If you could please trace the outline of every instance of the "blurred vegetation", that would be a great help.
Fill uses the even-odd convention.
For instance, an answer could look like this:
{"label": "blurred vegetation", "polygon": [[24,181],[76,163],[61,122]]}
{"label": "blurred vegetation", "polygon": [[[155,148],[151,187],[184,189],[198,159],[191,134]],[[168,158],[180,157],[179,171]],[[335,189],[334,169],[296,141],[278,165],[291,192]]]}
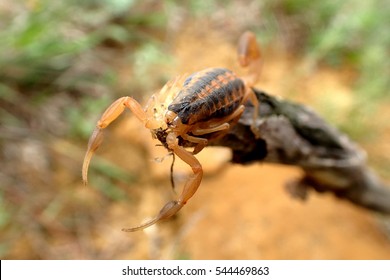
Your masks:
{"label": "blurred vegetation", "polygon": [[[70,131],[75,137],[79,133],[86,137],[91,128],[90,121],[82,122],[88,114],[95,115],[103,109],[109,101],[108,91],[115,87],[116,77],[114,66],[110,64],[109,57],[116,51],[137,44],[138,53],[127,54],[124,58],[130,64],[139,62],[146,65],[144,57],[156,52],[156,42],[144,29],[152,28],[157,29],[163,23],[161,13],[144,13],[144,17],[136,12],[128,17],[122,14],[135,5],[135,1],[124,0],[110,1],[70,1],[54,3],[48,0],[26,1],[9,4],[12,14],[5,10],[1,16],[0,47],[2,51],[0,55],[0,95],[2,106],[1,117],[9,120],[31,125],[33,110],[41,110],[43,106],[50,106],[49,100],[55,94],[65,94],[72,98],[63,110],[68,119],[62,125],[69,124],[65,129],[56,132],[65,135]],[[158,55],[154,55],[152,63],[156,63]]]}
{"label": "blurred vegetation", "polygon": [[274,2],[270,1],[271,9],[276,9],[279,16],[289,18],[291,22],[296,22],[295,30],[299,35],[297,39],[301,41],[301,51],[312,64],[325,64],[338,68],[346,66],[356,70],[358,74],[354,87],[355,95],[354,105],[350,111],[346,122],[336,124],[355,138],[364,138],[371,134],[366,132],[372,128],[372,120],[369,116],[373,114],[381,100],[389,101],[390,95],[390,62],[387,58],[390,53],[390,34],[385,27],[390,25],[390,0],[361,1],[351,0],[344,1],[330,0],[325,1],[289,0],[279,0]]}
{"label": "blurred vegetation", "polygon": [[[0,5],[0,130],[1,162],[5,163],[0,171],[0,230],[8,229],[0,246],[0,257],[5,256],[21,234],[15,234],[19,222],[25,222],[20,213],[37,211],[36,207],[43,207],[54,216],[65,215],[58,204],[63,202],[55,192],[60,192],[61,185],[49,190],[53,182],[48,174],[56,171],[55,157],[59,152],[49,144],[53,139],[60,138],[84,147],[97,118],[110,101],[119,96],[130,94],[142,100],[142,94],[156,89],[171,77],[169,71],[176,60],[170,56],[168,38],[173,32],[178,32],[185,21],[204,19],[214,22],[215,26],[221,28],[232,21],[231,28],[256,30],[270,44],[282,38],[292,54],[303,56],[314,65],[327,64],[335,67],[350,66],[358,72],[355,86],[357,98],[348,123],[337,124],[352,134],[356,127],[362,128],[361,115],[372,112],[382,100],[389,100],[390,67],[389,63],[390,35],[388,31],[390,16],[390,0],[355,1],[351,0],[343,1],[336,0],[314,1],[304,0],[248,1],[248,5],[239,6],[259,11],[246,17],[245,10],[238,8],[240,1],[215,1],[97,0],[75,1],[30,0],[26,1],[9,1]],[[96,172],[112,179],[132,182],[138,178],[127,175],[118,167],[99,162],[95,167]],[[117,200],[123,197],[123,190],[101,179],[100,190],[109,199]],[[36,191],[47,193],[55,198],[36,197],[38,206],[27,206],[24,196]],[[22,164],[32,164],[36,172],[33,179],[25,174],[32,170],[21,168]],[[74,166],[75,178],[62,185],[79,181],[78,166]],[[129,76],[125,83],[119,77],[125,68]],[[63,148],[61,156],[71,156],[71,149]],[[162,74],[158,68],[168,69]],[[29,190],[31,184],[35,184],[33,190]]]}

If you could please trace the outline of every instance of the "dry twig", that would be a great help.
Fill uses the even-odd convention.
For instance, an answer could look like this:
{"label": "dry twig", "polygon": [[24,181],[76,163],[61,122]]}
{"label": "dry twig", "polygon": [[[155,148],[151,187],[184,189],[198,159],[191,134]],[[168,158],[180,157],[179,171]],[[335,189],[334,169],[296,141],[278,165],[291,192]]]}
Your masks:
{"label": "dry twig", "polygon": [[288,189],[302,199],[306,198],[307,189],[311,188],[319,192],[331,192],[339,198],[348,200],[357,205],[383,213],[390,214],[390,188],[381,182],[367,165],[365,152],[312,111],[305,106],[276,98],[254,88],[260,105],[256,127],[260,130],[262,138],[256,139],[250,128],[252,117],[253,107],[248,106],[237,125],[233,127],[227,135],[222,138],[210,144],[232,148],[234,163],[245,164],[257,161],[297,166],[303,170],[304,176],[299,180],[287,184]]}

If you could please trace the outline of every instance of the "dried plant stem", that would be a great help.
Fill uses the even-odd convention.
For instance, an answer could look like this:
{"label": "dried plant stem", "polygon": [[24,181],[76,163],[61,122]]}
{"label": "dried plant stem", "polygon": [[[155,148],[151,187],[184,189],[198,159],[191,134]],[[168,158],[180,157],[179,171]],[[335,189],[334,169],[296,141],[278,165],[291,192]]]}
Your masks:
{"label": "dried plant stem", "polygon": [[390,188],[382,183],[367,165],[365,152],[345,136],[323,120],[314,112],[305,106],[276,98],[256,89],[254,89],[260,104],[256,126],[261,134],[261,138],[257,139],[250,129],[254,107],[248,106],[238,123],[223,138],[213,141],[210,145],[230,147],[233,152],[233,162],[243,164],[254,162],[265,162],[296,166],[303,170],[304,175],[301,179],[294,182],[288,182],[287,186],[297,197],[305,198],[308,189],[313,189],[318,192],[331,192],[341,199],[345,199],[359,206],[383,213],[390,214]]}

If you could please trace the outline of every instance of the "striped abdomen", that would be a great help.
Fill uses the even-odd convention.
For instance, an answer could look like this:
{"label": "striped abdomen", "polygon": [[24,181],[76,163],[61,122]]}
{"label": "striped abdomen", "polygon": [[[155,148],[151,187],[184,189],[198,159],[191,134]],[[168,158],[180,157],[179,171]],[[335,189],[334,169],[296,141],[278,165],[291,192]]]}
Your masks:
{"label": "striped abdomen", "polygon": [[245,87],[243,81],[236,76],[232,71],[222,68],[210,68],[193,74],[186,79],[181,90],[169,106],[168,110],[172,111],[177,114],[183,124],[192,124],[207,121],[214,118],[221,118],[229,115],[235,111],[241,103],[245,92]]}

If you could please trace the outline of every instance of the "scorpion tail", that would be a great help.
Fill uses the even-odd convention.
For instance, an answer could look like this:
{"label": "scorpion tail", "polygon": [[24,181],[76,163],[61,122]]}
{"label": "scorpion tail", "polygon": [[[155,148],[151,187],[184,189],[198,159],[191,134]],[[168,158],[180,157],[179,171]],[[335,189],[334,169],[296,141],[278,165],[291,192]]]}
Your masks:
{"label": "scorpion tail", "polygon": [[260,48],[256,40],[255,34],[249,31],[247,31],[240,37],[237,50],[238,54],[238,58],[239,62],[242,67],[248,67],[249,73],[248,81],[250,86],[253,86],[257,81],[259,77],[262,64]]}

